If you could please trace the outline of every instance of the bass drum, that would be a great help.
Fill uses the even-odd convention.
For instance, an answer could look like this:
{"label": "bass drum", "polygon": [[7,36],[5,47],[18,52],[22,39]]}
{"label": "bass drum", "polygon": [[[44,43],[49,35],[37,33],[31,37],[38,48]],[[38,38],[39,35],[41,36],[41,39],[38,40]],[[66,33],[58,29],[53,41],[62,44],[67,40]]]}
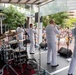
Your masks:
{"label": "bass drum", "polygon": [[4,50],[1,50],[0,53],[0,61],[2,62],[3,61],[4,62],[14,60],[14,53],[12,49],[8,49]]}
{"label": "bass drum", "polygon": [[5,64],[4,57],[4,53],[3,50],[2,52],[0,48],[0,68],[2,68]]}

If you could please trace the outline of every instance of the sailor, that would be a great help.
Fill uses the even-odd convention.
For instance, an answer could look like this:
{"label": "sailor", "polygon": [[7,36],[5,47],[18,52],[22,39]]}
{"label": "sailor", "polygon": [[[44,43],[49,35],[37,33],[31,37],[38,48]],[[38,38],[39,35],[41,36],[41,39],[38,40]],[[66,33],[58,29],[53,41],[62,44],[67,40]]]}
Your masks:
{"label": "sailor", "polygon": [[73,75],[74,70],[76,65],[76,26],[73,30],[72,28],[72,35],[73,35],[75,40],[74,47],[74,51],[72,57],[72,58],[68,72],[68,75]]}
{"label": "sailor", "polygon": [[20,49],[24,49],[23,43],[24,35],[24,30],[22,26],[23,25],[18,25],[17,30],[16,28],[17,37],[16,37],[18,41],[18,44]]}
{"label": "sailor", "polygon": [[47,64],[50,64],[50,62],[52,67],[56,67],[60,64],[57,64],[57,56],[56,43],[56,34],[59,34],[60,33],[56,26],[55,27],[55,23],[54,20],[51,20],[49,25],[47,25],[46,30],[46,39],[48,48],[47,57]]}
{"label": "sailor", "polygon": [[34,30],[33,28],[33,24],[30,24],[30,27],[28,31],[30,43],[30,54],[34,54],[35,52],[35,43],[34,34],[36,34],[35,28]]}

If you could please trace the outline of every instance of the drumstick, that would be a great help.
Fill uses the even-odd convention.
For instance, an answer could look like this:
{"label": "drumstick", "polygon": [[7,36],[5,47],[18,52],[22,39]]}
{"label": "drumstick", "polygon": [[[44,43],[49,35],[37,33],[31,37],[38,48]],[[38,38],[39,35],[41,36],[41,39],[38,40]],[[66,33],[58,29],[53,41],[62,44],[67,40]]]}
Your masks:
{"label": "drumstick", "polygon": [[25,40],[18,40],[19,42],[23,42]]}

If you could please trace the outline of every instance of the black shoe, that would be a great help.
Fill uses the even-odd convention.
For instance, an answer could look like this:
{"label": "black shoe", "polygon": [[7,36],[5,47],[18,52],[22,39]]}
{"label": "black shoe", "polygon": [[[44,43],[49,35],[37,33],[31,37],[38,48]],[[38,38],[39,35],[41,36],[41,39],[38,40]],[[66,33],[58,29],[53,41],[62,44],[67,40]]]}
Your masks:
{"label": "black shoe", "polygon": [[52,63],[47,63],[47,65],[50,65]]}
{"label": "black shoe", "polygon": [[29,53],[32,54],[36,54],[34,53]]}
{"label": "black shoe", "polygon": [[56,67],[60,65],[58,64],[56,65],[51,65],[51,67]]}
{"label": "black shoe", "polygon": [[67,74],[70,75],[74,75],[72,74]]}

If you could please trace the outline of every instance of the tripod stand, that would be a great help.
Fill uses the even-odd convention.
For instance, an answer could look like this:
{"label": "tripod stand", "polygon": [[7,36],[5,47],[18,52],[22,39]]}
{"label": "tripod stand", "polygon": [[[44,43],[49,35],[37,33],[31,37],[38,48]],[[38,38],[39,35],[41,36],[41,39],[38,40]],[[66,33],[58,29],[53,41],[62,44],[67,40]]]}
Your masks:
{"label": "tripod stand", "polygon": [[[3,60],[4,59],[6,64],[4,65],[0,72],[1,75],[2,75],[5,68],[7,69],[7,72],[9,68],[17,75],[18,75],[18,74],[8,62],[9,58],[8,60],[8,56],[9,54],[7,50],[9,49],[6,49],[6,45],[4,40],[3,39],[3,44],[1,49],[3,52],[4,56]],[[6,73],[9,74],[9,72]]]}

